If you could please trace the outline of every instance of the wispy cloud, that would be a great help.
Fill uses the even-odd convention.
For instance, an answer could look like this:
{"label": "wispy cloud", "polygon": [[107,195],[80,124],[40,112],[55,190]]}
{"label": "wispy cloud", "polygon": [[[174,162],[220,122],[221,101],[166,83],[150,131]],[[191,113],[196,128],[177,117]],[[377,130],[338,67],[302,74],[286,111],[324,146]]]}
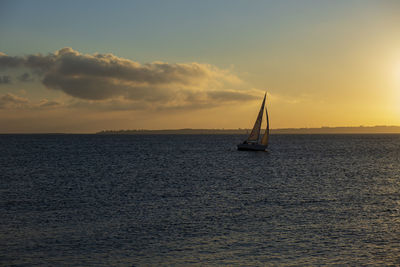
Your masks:
{"label": "wispy cloud", "polygon": [[15,95],[11,93],[7,93],[3,95],[0,95],[0,109],[26,110],[48,109],[51,108],[67,107],[68,106],[63,103],[58,101],[53,100],[49,100],[45,98],[37,102],[32,101],[27,98]]}
{"label": "wispy cloud", "polygon": [[7,93],[7,94],[0,96],[0,109],[17,108],[23,108],[28,106],[29,104],[30,106],[30,101],[26,98],[20,97],[10,93]]}

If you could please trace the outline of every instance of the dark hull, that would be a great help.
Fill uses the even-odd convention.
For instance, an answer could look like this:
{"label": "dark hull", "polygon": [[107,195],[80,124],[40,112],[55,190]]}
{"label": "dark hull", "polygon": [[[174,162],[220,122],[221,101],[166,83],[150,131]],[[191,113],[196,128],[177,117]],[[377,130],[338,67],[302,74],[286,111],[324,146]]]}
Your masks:
{"label": "dark hull", "polygon": [[259,144],[237,144],[238,150],[249,151],[266,151],[267,147],[267,146]]}

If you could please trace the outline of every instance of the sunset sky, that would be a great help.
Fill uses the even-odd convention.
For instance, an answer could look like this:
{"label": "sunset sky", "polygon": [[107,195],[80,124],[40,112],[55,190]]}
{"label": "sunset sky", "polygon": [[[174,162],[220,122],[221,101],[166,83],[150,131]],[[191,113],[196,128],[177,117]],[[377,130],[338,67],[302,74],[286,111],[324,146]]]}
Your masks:
{"label": "sunset sky", "polygon": [[214,0],[206,1],[11,1],[0,0],[0,133],[49,132],[88,133],[102,130],[133,129],[221,128],[235,129],[252,127],[265,91],[268,91],[267,103],[272,128],[338,126],[400,125],[400,1],[255,1]]}

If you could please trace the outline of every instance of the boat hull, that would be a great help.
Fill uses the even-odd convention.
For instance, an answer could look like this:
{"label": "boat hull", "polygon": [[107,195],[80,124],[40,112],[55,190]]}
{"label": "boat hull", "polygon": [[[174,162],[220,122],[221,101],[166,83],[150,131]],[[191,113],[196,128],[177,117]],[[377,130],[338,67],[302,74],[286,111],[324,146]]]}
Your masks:
{"label": "boat hull", "polygon": [[238,150],[255,151],[265,151],[267,150],[267,146],[259,144],[238,144],[237,146]]}

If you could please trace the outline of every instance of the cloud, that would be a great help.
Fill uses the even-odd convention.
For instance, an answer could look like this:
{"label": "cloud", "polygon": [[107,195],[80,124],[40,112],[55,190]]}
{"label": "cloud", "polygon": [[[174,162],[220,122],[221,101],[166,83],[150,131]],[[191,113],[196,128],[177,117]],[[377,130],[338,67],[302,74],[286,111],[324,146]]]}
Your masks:
{"label": "cloud", "polygon": [[0,85],[3,84],[10,84],[11,82],[11,77],[8,75],[2,75],[4,76],[0,76]]}
{"label": "cloud", "polygon": [[0,109],[16,109],[20,110],[22,109],[29,110],[48,109],[64,107],[67,106],[63,103],[58,101],[53,100],[43,99],[38,102],[33,102],[27,98],[22,97],[15,95],[11,93],[6,93],[8,94],[0,95]]}
{"label": "cloud", "polygon": [[257,97],[253,95],[249,94],[246,94],[242,92],[225,90],[222,90],[218,91],[212,91],[208,92],[209,97],[216,100],[235,101],[245,101],[257,99],[261,98],[258,95]]}
{"label": "cloud", "polygon": [[128,99],[120,98],[115,99],[111,99],[102,101],[81,101],[81,100],[70,102],[67,106],[71,108],[75,108],[95,110],[102,111],[128,111],[148,109],[151,108],[151,105],[145,102],[141,101],[133,101]]}
{"label": "cloud", "polygon": [[17,77],[18,80],[22,82],[30,82],[34,81],[33,77],[28,73],[26,72]]}
{"label": "cloud", "polygon": [[35,107],[40,108],[56,108],[64,106],[64,104],[58,101],[50,100],[46,99],[42,99]]}
{"label": "cloud", "polygon": [[7,93],[7,94],[0,96],[0,109],[17,108],[22,108],[27,107],[30,103],[28,99],[27,98],[23,98],[10,93]]}
{"label": "cloud", "polygon": [[[37,54],[20,57],[12,57],[0,52],[0,69],[17,68],[27,68],[40,77],[42,84],[52,90],[59,90],[72,97],[85,101],[89,104],[93,101],[104,101],[101,105],[105,106],[112,101],[117,102],[123,99],[124,103],[135,103],[135,108],[140,101],[140,106],[156,106],[161,108],[178,107],[204,107],[217,105],[234,101],[249,101],[254,99],[254,91],[234,89],[240,87],[241,81],[238,77],[226,70],[223,70],[209,64],[195,63],[174,63],[156,62],[144,64],[110,54],[83,54],[71,48],[67,47],[46,55]],[[31,81],[32,77],[27,72],[17,78],[21,81]]]}
{"label": "cloud", "polygon": [[0,70],[8,68],[11,68],[20,67],[24,66],[25,58],[7,56],[6,54],[0,52]]}

